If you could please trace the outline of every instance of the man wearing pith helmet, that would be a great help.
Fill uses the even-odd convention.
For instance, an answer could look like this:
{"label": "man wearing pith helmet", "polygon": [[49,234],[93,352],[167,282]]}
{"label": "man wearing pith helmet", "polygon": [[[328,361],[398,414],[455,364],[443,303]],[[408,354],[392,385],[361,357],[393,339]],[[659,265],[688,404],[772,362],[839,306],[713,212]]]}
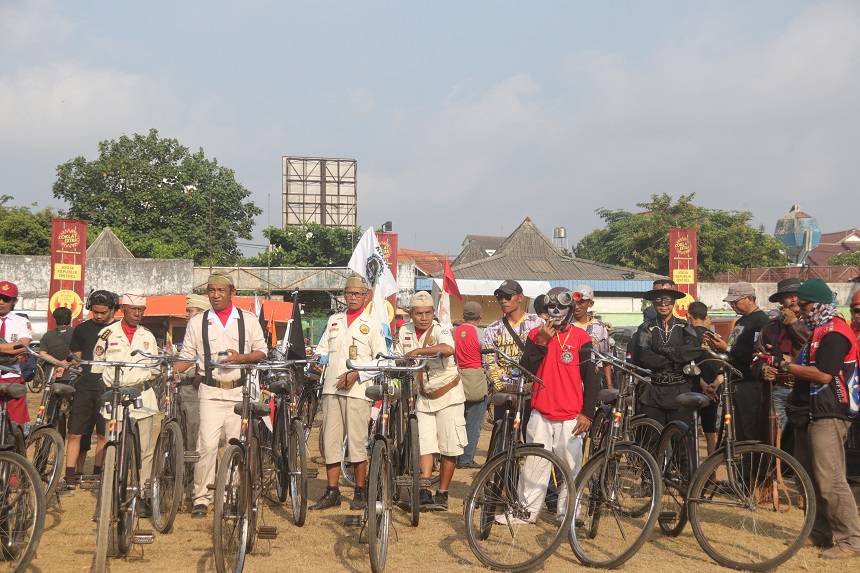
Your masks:
{"label": "man wearing pith helmet", "polygon": [[385,354],[387,349],[382,325],[368,313],[364,312],[368,288],[361,276],[355,275],[346,280],[344,294],[347,310],[331,316],[316,351],[317,356],[327,362],[323,386],[322,404],[324,419],[322,428],[325,456],[327,487],[326,492],[310,510],[321,510],[341,505],[341,494],[338,486],[342,459],[342,444],[346,436],[350,461],[354,466],[356,486],[349,509],[362,510],[366,507],[367,495],[366,479],[367,471],[367,426],[372,406],[364,392],[373,376],[373,372],[358,372],[347,367],[348,360],[359,366],[370,364],[378,353]]}
{"label": "man wearing pith helmet", "polygon": [[[212,367],[211,362],[216,361],[228,364],[251,364],[266,358],[267,346],[258,318],[250,312],[236,308],[231,301],[236,291],[230,275],[212,274],[207,281],[207,294],[211,309],[192,317],[187,326],[181,357],[196,358],[197,375],[193,385],[198,389],[200,421],[197,450],[200,456],[195,468],[192,518],[205,518],[213,498],[207,484],[214,483],[216,458],[222,430],[227,439],[239,438],[242,418],[233,411],[234,405],[242,401],[242,390],[246,377],[241,370]],[[178,362],[176,371],[183,372],[191,368],[193,364]]]}
{"label": "man wearing pith helmet", "polygon": [[[419,502],[422,510],[437,510],[444,511],[448,509],[448,488],[454,473],[457,457],[464,452],[464,446],[468,443],[464,413],[465,395],[454,358],[455,344],[451,331],[434,320],[433,299],[429,293],[420,290],[410,299],[409,310],[412,321],[402,327],[395,355],[422,357],[439,353],[442,357],[429,360],[429,372],[425,377],[422,372],[416,376],[419,394],[416,405],[419,428],[421,463],[421,486],[419,492]],[[441,454],[439,488],[434,497],[429,488],[435,454]]]}

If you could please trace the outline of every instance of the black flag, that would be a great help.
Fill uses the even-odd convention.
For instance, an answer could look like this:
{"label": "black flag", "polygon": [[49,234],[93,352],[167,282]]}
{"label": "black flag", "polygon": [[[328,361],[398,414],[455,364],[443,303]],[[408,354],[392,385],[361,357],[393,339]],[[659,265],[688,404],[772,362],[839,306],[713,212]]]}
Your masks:
{"label": "black flag", "polygon": [[306,360],[306,352],[302,324],[300,305],[298,301],[298,289],[293,294],[293,304],[291,321],[288,327],[288,332],[286,341],[288,346],[286,360]]}

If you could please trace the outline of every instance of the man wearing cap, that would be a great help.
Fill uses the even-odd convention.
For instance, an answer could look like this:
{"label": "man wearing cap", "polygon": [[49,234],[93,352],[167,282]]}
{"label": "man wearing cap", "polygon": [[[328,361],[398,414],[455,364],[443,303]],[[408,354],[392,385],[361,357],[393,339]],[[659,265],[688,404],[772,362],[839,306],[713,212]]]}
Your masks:
{"label": "man wearing cap", "polygon": [[780,431],[785,431],[787,425],[786,404],[794,382],[793,376],[779,372],[772,364],[786,360],[792,361],[796,358],[809,335],[809,331],[802,317],[797,301],[797,289],[802,281],[798,278],[788,278],[777,283],[777,291],[769,296],[769,302],[779,304],[779,315],[769,320],[762,328],[757,347],[758,351],[770,357],[766,360],[754,359],[751,366],[751,372],[759,380],[766,383],[763,389],[763,398],[766,404],[773,403],[774,410],[779,418]]}
{"label": "man wearing cap", "polygon": [[[500,349],[515,360],[519,360],[525,347],[525,342],[531,330],[544,324],[544,320],[534,314],[528,314],[523,309],[524,294],[520,284],[513,280],[506,280],[493,292],[503,313],[502,318],[493,322],[486,328],[484,338],[484,347]],[[494,354],[486,354],[484,358],[488,379],[496,391],[503,391],[513,368],[505,363],[499,363]],[[527,426],[531,407],[530,397],[526,401],[523,417],[523,424]],[[493,417],[497,420],[504,416],[504,409],[496,407]]]}
{"label": "man wearing cap", "polygon": [[640,411],[664,426],[673,419],[683,421],[689,425],[693,422],[692,411],[678,407],[676,396],[692,390],[691,381],[683,374],[683,367],[701,356],[701,342],[694,327],[687,322],[673,316],[674,301],[684,297],[685,293],[669,289],[658,288],[644,293],[642,299],[652,302],[657,315],[656,319],[645,322],[637,329],[633,354],[638,365],[653,371],[651,384],[646,385],[640,396]]}
{"label": "man wearing cap", "polygon": [[[416,404],[418,422],[421,459],[421,471],[419,501],[422,510],[448,510],[448,488],[453,476],[456,464],[456,457],[464,453],[464,446],[468,443],[464,410],[465,395],[454,358],[455,343],[450,330],[433,319],[434,313],[433,299],[428,292],[418,291],[409,301],[411,321],[401,329],[400,341],[395,347],[395,355],[420,357],[440,353],[442,357],[432,359],[428,361],[429,373],[425,376],[420,372],[416,377],[419,395]],[[439,471],[439,488],[434,497],[429,488],[436,453],[441,455]]]}
{"label": "man wearing cap", "polygon": [[468,468],[472,469],[481,467],[473,460],[480,435],[481,427],[487,411],[487,379],[480,352],[483,339],[483,329],[478,326],[483,315],[481,306],[478,302],[470,301],[463,306],[463,323],[455,329],[455,356],[459,375],[463,385],[465,397],[464,413],[468,443],[464,447],[464,452],[457,459],[457,468]]}
{"label": "man wearing cap", "polygon": [[789,405],[808,408],[808,426],[791,422],[795,427],[795,456],[807,469],[812,477],[816,493],[817,509],[813,528],[807,545],[823,548],[820,557],[831,559],[860,557],[860,529],[856,503],[846,479],[846,466],[844,446],[851,423],[849,389],[848,382],[856,373],[858,350],[854,332],[838,314],[832,292],[823,280],[815,278],[806,281],[797,288],[798,305],[808,328],[812,330],[812,335],[795,361],[786,360],[775,365],[780,372],[794,375],[795,383],[789,398]]}
{"label": "man wearing cap", "polygon": [[[185,416],[185,446],[187,451],[196,453],[200,419],[199,406],[199,391],[193,385],[194,378],[197,374],[196,368],[189,368],[181,378],[179,391],[181,408]],[[193,293],[186,295],[186,317],[189,322],[195,316],[211,309],[211,305],[207,297]]]}
{"label": "man wearing cap", "polygon": [[[125,293],[122,298],[122,320],[105,327],[100,331],[94,352],[94,361],[148,362],[150,360],[140,356],[134,356],[133,352],[137,350],[150,354],[160,354],[154,335],[145,327],[139,324],[146,310],[146,297],[139,293]],[[142,408],[130,408],[130,414],[136,421],[141,450],[140,469],[140,483],[145,484],[150,477],[155,446],[154,416],[159,413],[157,396],[150,382],[160,374],[160,367],[148,368],[123,367],[118,384],[123,387],[134,387],[141,390]],[[105,386],[112,386],[115,381],[115,368],[108,366],[93,366],[92,370],[93,374],[101,374]],[[145,518],[151,515],[149,501],[145,499],[140,510],[140,517]],[[104,417],[109,419],[109,415],[104,411]]]}
{"label": "man wearing cap", "polygon": [[729,361],[742,375],[741,379],[733,381],[734,420],[736,437],[738,441],[762,439],[757,430],[758,422],[758,410],[762,393],[761,388],[751,370],[753,360],[761,330],[768,321],[767,314],[759,308],[756,302],[756,293],[754,288],[749,282],[738,282],[731,285],[724,299],[740,317],[736,322],[728,340],[724,340],[713,334],[708,337],[708,343],[719,352],[728,352]]}
{"label": "man wearing cap", "polygon": [[[610,354],[612,350],[609,330],[600,319],[589,315],[589,311],[594,305],[594,291],[589,285],[579,285],[574,288],[572,296],[575,305],[573,309],[573,325],[585,330],[591,338],[593,343],[593,348],[604,354]],[[604,364],[596,362],[596,368],[601,369],[606,388],[612,388],[612,369],[609,363]]]}
{"label": "man wearing cap", "polygon": [[[200,457],[195,468],[193,518],[205,518],[213,496],[207,485],[214,482],[216,457],[222,430],[228,440],[239,437],[242,419],[232,410],[242,399],[242,388],[246,377],[239,369],[223,369],[211,366],[212,360],[228,364],[251,364],[266,358],[267,346],[257,317],[251,313],[237,308],[231,303],[236,290],[230,275],[212,274],[207,281],[207,294],[211,309],[192,317],[187,326],[181,356],[187,358],[196,358],[197,376],[194,383],[198,390],[200,422],[196,449]],[[180,373],[189,369],[194,364],[178,362],[175,369]],[[218,355],[226,351],[226,356]]]}
{"label": "man wearing cap", "polygon": [[326,492],[310,510],[321,510],[342,505],[339,484],[343,442],[346,437],[350,461],[353,465],[356,485],[349,509],[362,510],[366,507],[367,493],[366,481],[367,469],[367,426],[371,410],[371,403],[365,395],[367,384],[373,377],[373,373],[348,370],[347,359],[358,365],[366,365],[372,362],[378,353],[386,353],[386,344],[382,325],[364,310],[368,287],[360,276],[355,275],[346,280],[344,291],[347,310],[332,315],[328,320],[325,331],[316,349],[317,357],[327,359],[322,395],[323,424],[322,428],[325,456],[327,487]]}
{"label": "man wearing cap", "polygon": [[[29,345],[32,339],[32,329],[28,318],[19,314],[12,312],[18,299],[18,286],[8,281],[1,281],[0,286],[0,354],[10,366],[19,362],[21,357],[25,357],[26,349],[15,349],[15,345]],[[22,425],[27,424],[30,420],[25,397],[13,399],[8,402],[8,413],[9,419]],[[4,373],[0,377],[4,383],[24,383],[23,377],[17,373]]]}

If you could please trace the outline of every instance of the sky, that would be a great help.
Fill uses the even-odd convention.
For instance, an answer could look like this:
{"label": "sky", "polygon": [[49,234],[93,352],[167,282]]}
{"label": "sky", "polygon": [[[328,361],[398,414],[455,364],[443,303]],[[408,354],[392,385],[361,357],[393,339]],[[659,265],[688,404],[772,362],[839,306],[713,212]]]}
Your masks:
{"label": "sky", "polygon": [[795,204],[817,218],[824,233],[857,227],[860,132],[860,2],[742,1],[484,2],[270,1],[104,1],[0,0],[0,193],[13,196],[12,204],[67,207],[51,195],[57,166],[77,156],[96,159],[98,142],[155,130],[231,169],[264,213],[258,217],[251,245],[264,243],[262,228],[280,224],[281,156],[353,157],[358,163],[358,223],[365,228],[391,220],[402,247],[458,255],[465,235],[508,235],[528,216],[550,237],[554,227],[565,226],[571,245],[604,223],[594,211],[601,208],[635,211],[654,194],[697,194],[693,202],[707,208],[753,212],[753,222],[772,234],[777,220]]}

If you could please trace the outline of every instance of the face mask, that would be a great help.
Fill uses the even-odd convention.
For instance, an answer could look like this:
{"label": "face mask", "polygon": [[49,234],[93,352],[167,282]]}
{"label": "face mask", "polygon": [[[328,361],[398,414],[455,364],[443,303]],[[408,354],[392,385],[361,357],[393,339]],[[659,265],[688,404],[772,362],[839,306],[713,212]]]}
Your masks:
{"label": "face mask", "polygon": [[552,303],[547,305],[547,312],[550,318],[550,320],[556,327],[562,327],[569,323],[573,315],[572,308],[568,306],[561,305]]}

